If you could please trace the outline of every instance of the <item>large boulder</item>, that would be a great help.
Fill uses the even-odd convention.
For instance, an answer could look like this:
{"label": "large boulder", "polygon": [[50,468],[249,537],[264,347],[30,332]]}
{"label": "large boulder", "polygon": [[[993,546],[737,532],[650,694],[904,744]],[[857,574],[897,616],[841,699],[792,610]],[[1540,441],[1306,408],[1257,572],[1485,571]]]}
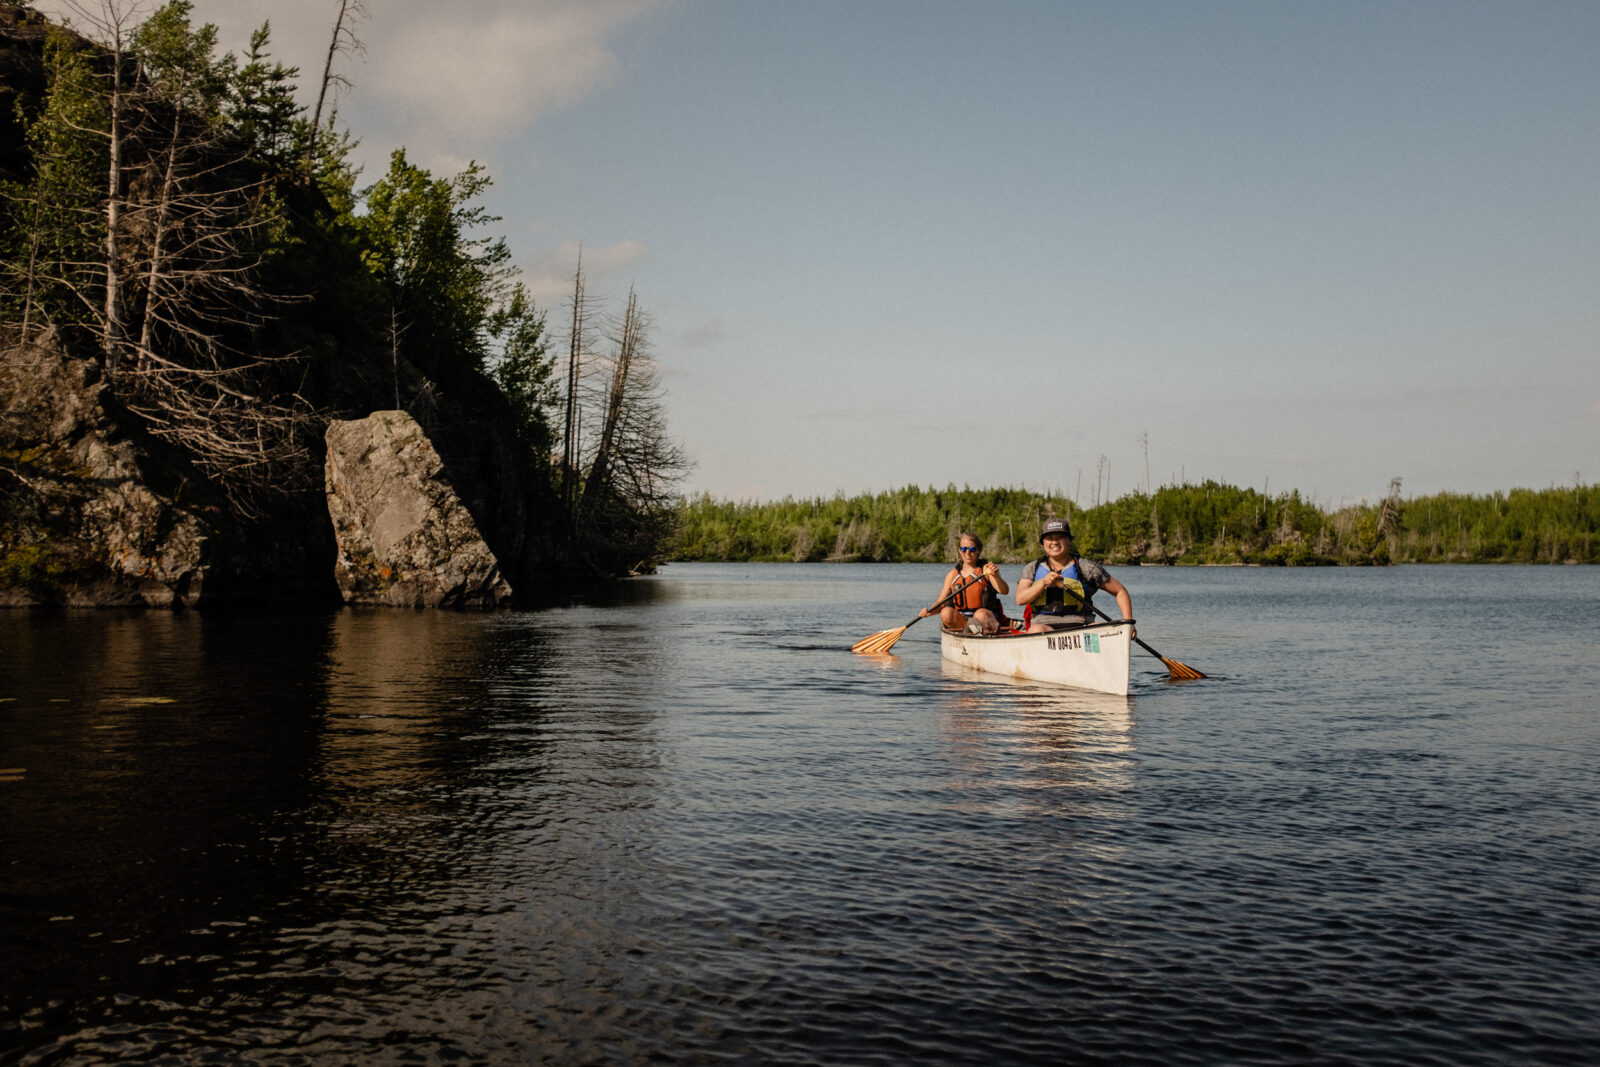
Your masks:
{"label": "large boulder", "polygon": [[509,603],[512,593],[497,560],[453,486],[442,458],[418,423],[405,411],[378,411],[363,419],[331,422],[325,434],[327,449],[325,468],[327,502],[337,544],[335,578],[346,603],[421,607],[490,608]]}

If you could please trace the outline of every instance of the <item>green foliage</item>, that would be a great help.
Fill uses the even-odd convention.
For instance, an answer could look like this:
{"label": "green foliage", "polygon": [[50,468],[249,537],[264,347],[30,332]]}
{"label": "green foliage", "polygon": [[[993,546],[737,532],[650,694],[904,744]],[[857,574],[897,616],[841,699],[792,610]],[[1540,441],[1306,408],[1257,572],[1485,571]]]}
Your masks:
{"label": "green foliage", "polygon": [[987,557],[1015,562],[1036,557],[1037,532],[1045,519],[1078,515],[1066,498],[1020,490],[957,490],[953,485],[940,490],[911,487],[869,496],[782,500],[771,504],[721,502],[702,494],[683,503],[682,526],[674,558],[767,561],[953,561],[957,539],[962,531],[972,532],[985,542]]}
{"label": "green foliage", "polygon": [[1292,565],[1382,565],[1394,562],[1600,562],[1600,494],[1581,484],[1572,489],[1520,490],[1480,497],[1445,494],[1406,501],[1402,521],[1382,530],[1383,504],[1350,506],[1329,513],[1293,492],[1272,496],[1208,480],[1198,485],[1164,486],[1151,495],[1136,493],[1081,511],[1064,498],[1015,490],[904,489],[868,496],[734,503],[699,495],[683,502],[675,558],[689,560],[762,561],[930,561],[952,559],[956,533],[968,529],[985,541],[985,555],[1007,563],[1038,557],[1037,534],[1045,518],[1064,517],[1072,524],[1077,550],[1087,557],[1113,563]]}
{"label": "green foliage", "polygon": [[1394,557],[1399,562],[1600,562],[1600,495],[1593,486],[1579,483],[1570,488],[1555,488],[1539,491],[1516,489],[1480,497],[1445,493],[1408,501],[1406,527],[1391,538]]}
{"label": "green foliage", "polygon": [[93,265],[105,237],[105,218],[100,208],[106,193],[105,131],[110,123],[90,50],[80,38],[52,26],[44,43],[45,95],[34,115],[23,112],[26,145],[33,165],[32,175],[3,189],[6,210],[0,264],[6,275],[3,296],[7,317],[34,329],[46,324],[69,326],[93,321],[104,278]]}
{"label": "green foliage", "polygon": [[399,320],[403,352],[424,372],[447,383],[467,372],[483,370],[488,352],[486,330],[492,310],[502,299],[510,282],[509,251],[503,239],[474,236],[474,230],[499,220],[475,202],[492,181],[477,162],[453,178],[439,179],[408,161],[404,149],[395,150],[387,175],[362,192],[363,210],[354,221],[368,269],[385,285]]}
{"label": "green foliage", "polygon": [[168,106],[199,117],[213,127],[223,122],[223,107],[231,94],[237,63],[231,55],[215,56],[217,29],[212,23],[193,28],[190,19],[193,6],[190,0],[169,0],[138,28],[134,35],[132,51],[147,87]]}
{"label": "green foliage", "polygon": [[0,587],[39,589],[58,581],[72,569],[71,561],[64,558],[49,544],[31,544],[0,549]]}
{"label": "green foliage", "polygon": [[228,118],[235,136],[247,155],[278,175],[287,175],[303,153],[298,126],[302,109],[295,100],[293,83],[299,71],[271,61],[267,48],[270,36],[270,23],[263,23],[251,36],[248,52],[229,88]]}
{"label": "green foliage", "polygon": [[530,457],[540,463],[548,464],[555,437],[546,410],[558,401],[553,379],[554,361],[549,349],[544,311],[537,308],[523,286],[517,283],[513,288],[510,300],[488,316],[485,332],[498,351],[491,359],[491,374],[505,395],[517,419],[519,436]]}

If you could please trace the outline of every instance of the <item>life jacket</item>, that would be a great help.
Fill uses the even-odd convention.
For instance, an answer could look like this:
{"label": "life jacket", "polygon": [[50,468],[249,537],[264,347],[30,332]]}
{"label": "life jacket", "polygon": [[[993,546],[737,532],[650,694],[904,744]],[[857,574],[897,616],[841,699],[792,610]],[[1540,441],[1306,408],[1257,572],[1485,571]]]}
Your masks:
{"label": "life jacket", "polygon": [[[1082,575],[1078,566],[1078,557],[1074,556],[1061,571],[1063,582],[1061,587],[1051,586],[1047,587],[1043,598],[1034,600],[1031,605],[1031,614],[1059,616],[1068,615],[1086,615],[1090,613],[1089,602],[1094,594],[1085,588]],[[1050,569],[1048,556],[1041,556],[1034,564],[1034,581],[1042,578],[1041,566],[1046,574]]]}
{"label": "life jacket", "polygon": [[957,583],[965,583],[950,601],[951,606],[964,613],[969,614],[981,608],[987,608],[1003,623],[1006,618],[999,598],[992,586],[981,573],[986,560],[979,560],[974,564],[980,573],[971,579],[961,573],[960,568],[955,568]]}

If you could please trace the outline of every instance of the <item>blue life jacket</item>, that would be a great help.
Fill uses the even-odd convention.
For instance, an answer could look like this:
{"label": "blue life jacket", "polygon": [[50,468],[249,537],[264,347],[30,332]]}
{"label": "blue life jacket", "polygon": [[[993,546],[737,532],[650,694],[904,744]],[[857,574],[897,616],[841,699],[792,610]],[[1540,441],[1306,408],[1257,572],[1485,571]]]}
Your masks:
{"label": "blue life jacket", "polygon": [[[1061,587],[1047,586],[1042,600],[1037,599],[1032,603],[1033,614],[1058,616],[1073,615],[1086,615],[1090,613],[1089,603],[1095,590],[1086,588],[1076,555],[1061,571],[1063,582]],[[1034,564],[1034,581],[1040,580],[1050,569],[1048,556],[1041,556]]]}

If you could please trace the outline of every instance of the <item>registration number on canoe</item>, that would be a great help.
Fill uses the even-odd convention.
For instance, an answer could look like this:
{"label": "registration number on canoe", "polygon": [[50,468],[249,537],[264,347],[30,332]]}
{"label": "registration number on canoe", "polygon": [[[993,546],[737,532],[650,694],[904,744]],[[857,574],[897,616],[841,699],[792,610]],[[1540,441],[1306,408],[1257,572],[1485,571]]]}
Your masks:
{"label": "registration number on canoe", "polygon": [[1047,645],[1052,650],[1083,650],[1093,653],[1100,653],[1099,634],[1072,634],[1052,635],[1047,637]]}

